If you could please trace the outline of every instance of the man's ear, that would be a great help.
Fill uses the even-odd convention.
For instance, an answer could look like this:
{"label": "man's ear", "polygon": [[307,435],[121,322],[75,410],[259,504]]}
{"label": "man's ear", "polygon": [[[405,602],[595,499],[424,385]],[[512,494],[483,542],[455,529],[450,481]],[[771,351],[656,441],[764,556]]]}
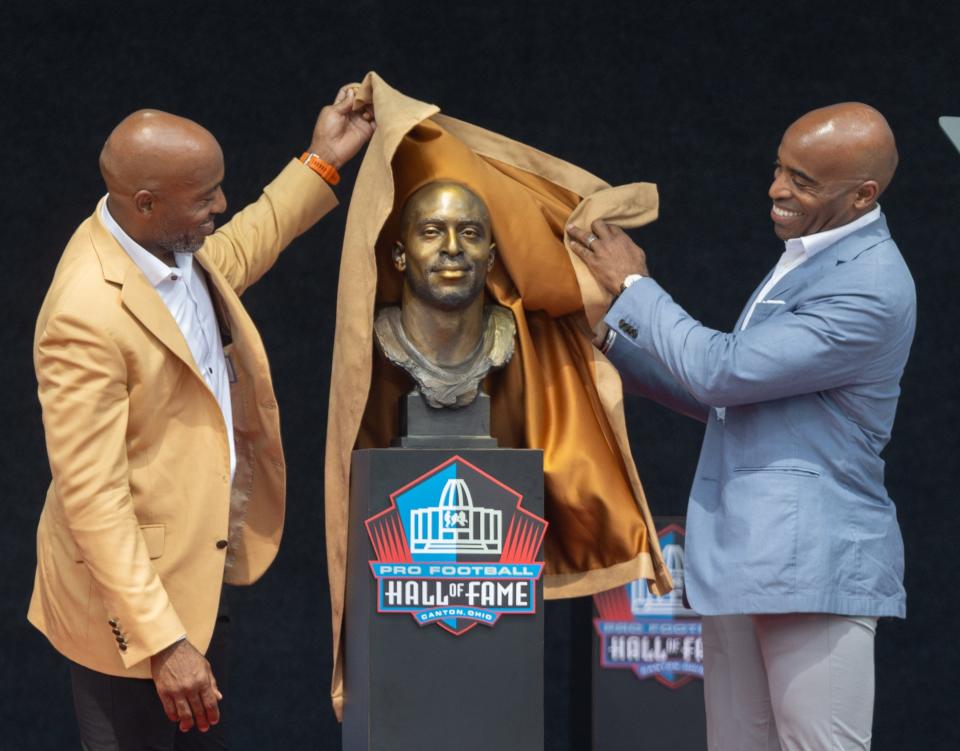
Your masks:
{"label": "man's ear", "polygon": [[868,180],[861,184],[857,190],[853,206],[858,209],[862,209],[866,208],[872,204],[878,199],[880,192],[879,185],[876,181]]}
{"label": "man's ear", "polygon": [[134,195],[133,199],[134,205],[138,213],[143,214],[150,214],[154,207],[155,197],[151,191],[145,189],[141,189]]}
{"label": "man's ear", "polygon": [[392,251],[392,259],[395,267],[401,272],[405,271],[406,265],[406,261],[405,250],[401,242],[397,242]]}
{"label": "man's ear", "polygon": [[489,272],[493,268],[495,260],[496,252],[496,244],[491,242],[490,249],[490,254],[488,262],[488,266],[487,271]]}

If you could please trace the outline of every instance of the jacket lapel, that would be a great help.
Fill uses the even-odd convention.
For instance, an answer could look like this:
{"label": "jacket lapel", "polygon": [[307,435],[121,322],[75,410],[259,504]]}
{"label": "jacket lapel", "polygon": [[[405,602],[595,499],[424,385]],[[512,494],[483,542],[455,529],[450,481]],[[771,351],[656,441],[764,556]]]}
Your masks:
{"label": "jacket lapel", "polygon": [[782,299],[785,293],[794,288],[804,284],[839,264],[849,261],[868,249],[890,237],[885,219],[882,214],[879,218],[865,227],[844,237],[839,241],[819,252],[815,256],[788,273],[775,285],[768,295],[768,299]]}
{"label": "jacket lapel", "polygon": [[121,286],[121,302],[132,315],[200,378],[203,380],[187,344],[176,322],[157,292],[149,283],[136,265],[102,223],[100,219],[100,204],[98,204],[92,225],[93,244],[100,261],[105,280]]}
{"label": "jacket lapel", "polygon": [[782,299],[784,294],[789,290],[820,274],[836,265],[837,256],[836,254],[837,244],[834,244],[817,253],[814,257],[807,260],[781,278],[768,294],[766,299]]}
{"label": "jacket lapel", "polygon": [[882,213],[877,220],[861,230],[846,237],[836,244],[837,250],[837,262],[842,263],[852,260],[866,250],[880,243],[890,239],[890,233],[884,216]]}
{"label": "jacket lapel", "polygon": [[203,381],[203,376],[199,371],[192,354],[176,322],[158,294],[135,265],[131,263],[131,269],[123,283],[121,294],[121,300],[126,308],[175,355],[180,359]]}
{"label": "jacket lapel", "polygon": [[222,342],[225,347],[234,342],[237,326],[243,328],[247,315],[235,291],[217,267],[210,262],[203,253],[197,253],[194,258],[195,263],[205,272],[212,301],[220,329]]}

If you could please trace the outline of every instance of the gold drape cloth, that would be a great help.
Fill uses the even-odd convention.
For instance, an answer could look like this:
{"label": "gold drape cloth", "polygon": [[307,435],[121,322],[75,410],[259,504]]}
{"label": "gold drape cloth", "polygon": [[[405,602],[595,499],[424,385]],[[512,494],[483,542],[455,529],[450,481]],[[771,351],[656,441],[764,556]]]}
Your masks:
{"label": "gold drape cloth", "polygon": [[614,368],[590,343],[590,329],[609,307],[610,299],[566,245],[565,226],[570,223],[585,227],[599,217],[630,228],[657,218],[657,192],[652,184],[634,184],[613,188],[581,169],[499,135],[439,114],[438,107],[404,97],[371,72],[360,85],[357,102],[373,102],[378,125],[361,165],[349,208],[340,270],[325,462],[326,530],[334,641],[333,705],[340,718],[343,700],[342,639],[351,450],[387,446],[396,432],[398,401],[413,385],[406,373],[388,363],[372,344],[375,307],[400,301],[402,279],[391,263],[390,250],[397,237],[395,210],[415,188],[433,179],[453,179],[469,185],[488,204],[497,246],[496,262],[486,281],[491,300],[510,308],[517,322],[517,352],[507,367],[485,379],[485,389],[491,396],[491,431],[502,447],[543,448],[548,529],[545,544],[544,594],[548,598],[584,596],[646,577],[655,592],[668,592],[671,585],[627,439],[620,380]]}

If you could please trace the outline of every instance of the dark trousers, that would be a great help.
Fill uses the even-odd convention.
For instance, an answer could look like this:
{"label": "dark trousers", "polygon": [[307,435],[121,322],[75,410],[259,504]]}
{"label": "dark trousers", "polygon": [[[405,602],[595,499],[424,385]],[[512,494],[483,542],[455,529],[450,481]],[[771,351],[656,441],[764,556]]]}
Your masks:
{"label": "dark trousers", "polygon": [[[180,733],[177,723],[168,721],[152,679],[136,679],[104,675],[71,662],[70,669],[74,701],[83,751],[208,751],[227,749],[226,734],[226,720],[229,714],[225,707],[228,698],[220,702],[220,723],[201,734],[195,727],[186,733]],[[206,657],[210,663],[220,691],[225,697],[229,697],[228,673],[229,616],[221,609]]]}

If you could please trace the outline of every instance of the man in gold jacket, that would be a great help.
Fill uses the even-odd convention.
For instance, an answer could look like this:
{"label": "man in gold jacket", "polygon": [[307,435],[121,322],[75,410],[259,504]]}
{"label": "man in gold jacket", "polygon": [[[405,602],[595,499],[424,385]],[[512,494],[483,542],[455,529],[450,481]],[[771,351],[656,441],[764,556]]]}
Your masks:
{"label": "man in gold jacket", "polygon": [[36,322],[34,357],[52,478],[38,529],[38,566],[28,618],[71,663],[72,688],[85,749],[223,747],[223,726],[202,736],[176,734],[195,726],[206,733],[220,721],[217,659],[227,619],[219,619],[222,584],[252,584],[276,556],[284,519],[285,472],[276,403],[263,344],[238,295],[265,274],[286,246],[338,203],[328,183],[338,181],[337,168],[357,153],[373,132],[372,109],[354,106],[355,89],[344,86],[334,104],[320,111],[308,153],[289,164],[256,201],[215,232],[214,218],[225,210],[223,153],[212,135],[194,122],[158,111],[138,111],[121,122],[107,140],[99,162],[109,193],[70,238]]}

